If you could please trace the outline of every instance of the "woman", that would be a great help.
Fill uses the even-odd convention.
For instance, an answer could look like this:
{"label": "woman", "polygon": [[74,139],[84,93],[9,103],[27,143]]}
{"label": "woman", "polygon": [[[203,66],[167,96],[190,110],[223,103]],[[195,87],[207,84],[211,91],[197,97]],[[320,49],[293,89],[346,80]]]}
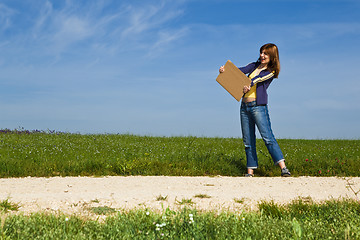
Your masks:
{"label": "woman", "polygon": [[[263,45],[260,49],[260,56],[257,62],[251,63],[244,67],[239,68],[243,73],[248,74],[248,76],[251,80],[251,86],[245,86],[243,90],[244,94],[242,98],[240,113],[242,134],[245,147],[247,162],[247,173],[245,176],[250,177],[254,177],[254,169],[257,169],[258,165],[258,160],[256,150],[256,142],[255,127],[256,125],[275,164],[281,168],[281,176],[286,177],[292,176],[286,167],[284,158],[281,150],[272,132],[268,109],[268,98],[267,89],[274,78],[278,77],[280,70],[280,66],[278,49],[276,45],[271,43]],[[225,72],[224,66],[221,66],[219,72]]]}

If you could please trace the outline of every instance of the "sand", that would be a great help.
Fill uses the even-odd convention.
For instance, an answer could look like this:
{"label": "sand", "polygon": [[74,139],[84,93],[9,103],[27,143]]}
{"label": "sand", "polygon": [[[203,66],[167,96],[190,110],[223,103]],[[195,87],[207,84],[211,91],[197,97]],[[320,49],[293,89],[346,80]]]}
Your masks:
{"label": "sand", "polygon": [[[306,201],[310,199],[315,202],[321,202],[327,200],[348,198],[358,200],[355,192],[360,190],[360,177],[351,178],[329,177],[293,177],[289,178],[273,177],[255,177],[251,178],[241,177],[180,177],[158,176],[132,176],[128,177],[114,176],[106,177],[62,177],[40,178],[31,177],[21,178],[0,178],[0,201],[7,199],[12,203],[16,203],[20,205],[18,213],[28,214],[39,211],[87,215],[90,207],[108,206],[117,210],[142,209],[161,211],[168,207],[174,210],[186,206],[190,206],[202,210],[221,210],[242,211],[255,209],[258,203],[262,201],[273,201],[280,204],[285,204],[300,198]],[[190,205],[183,202],[190,201]]]}

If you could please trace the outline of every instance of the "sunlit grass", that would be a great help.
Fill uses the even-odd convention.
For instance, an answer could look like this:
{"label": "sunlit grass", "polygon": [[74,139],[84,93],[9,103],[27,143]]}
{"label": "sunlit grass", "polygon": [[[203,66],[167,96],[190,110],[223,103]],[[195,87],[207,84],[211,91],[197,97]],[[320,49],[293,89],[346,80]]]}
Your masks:
{"label": "sunlit grass", "polygon": [[[69,176],[144,175],[191,176],[242,176],[246,171],[246,159],[241,138],[172,137],[157,137],[116,134],[95,134],[87,135],[56,132],[5,130],[0,130],[0,177],[51,176]],[[360,176],[360,140],[312,140],[278,139],[279,144],[285,156],[287,165],[293,176]],[[280,171],[273,163],[262,140],[258,139],[259,168],[256,172],[256,176],[280,176]]]}
{"label": "sunlit grass", "polygon": [[316,205],[313,201],[298,199],[287,205],[282,205],[271,202],[265,202],[259,203],[258,211],[242,212],[238,213],[225,211],[217,212],[200,211],[188,207],[175,211],[168,208],[160,212],[153,212],[146,210],[141,210],[120,211],[109,215],[102,221],[86,219],[79,216],[51,215],[40,213],[36,213],[29,216],[19,215],[9,215],[1,217],[0,232],[0,239],[360,239],[360,206],[358,202],[351,200],[326,201]]}

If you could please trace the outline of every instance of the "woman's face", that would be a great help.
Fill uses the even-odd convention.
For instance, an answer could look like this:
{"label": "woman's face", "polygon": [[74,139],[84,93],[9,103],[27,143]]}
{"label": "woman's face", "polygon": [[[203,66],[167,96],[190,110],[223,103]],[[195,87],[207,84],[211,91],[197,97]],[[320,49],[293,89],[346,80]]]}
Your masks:
{"label": "woman's face", "polygon": [[263,50],[260,54],[260,60],[262,64],[268,64],[270,61],[270,56]]}

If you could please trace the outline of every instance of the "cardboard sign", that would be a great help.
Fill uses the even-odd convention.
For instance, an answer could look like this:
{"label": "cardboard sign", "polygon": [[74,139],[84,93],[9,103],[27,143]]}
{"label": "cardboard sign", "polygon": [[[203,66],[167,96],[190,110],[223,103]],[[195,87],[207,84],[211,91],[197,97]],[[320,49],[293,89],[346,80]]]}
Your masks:
{"label": "cardboard sign", "polygon": [[229,60],[228,60],[224,66],[225,70],[224,72],[219,74],[216,80],[220,85],[224,88],[239,102],[243,95],[243,90],[244,86],[250,86],[251,82],[251,80],[237,67]]}

